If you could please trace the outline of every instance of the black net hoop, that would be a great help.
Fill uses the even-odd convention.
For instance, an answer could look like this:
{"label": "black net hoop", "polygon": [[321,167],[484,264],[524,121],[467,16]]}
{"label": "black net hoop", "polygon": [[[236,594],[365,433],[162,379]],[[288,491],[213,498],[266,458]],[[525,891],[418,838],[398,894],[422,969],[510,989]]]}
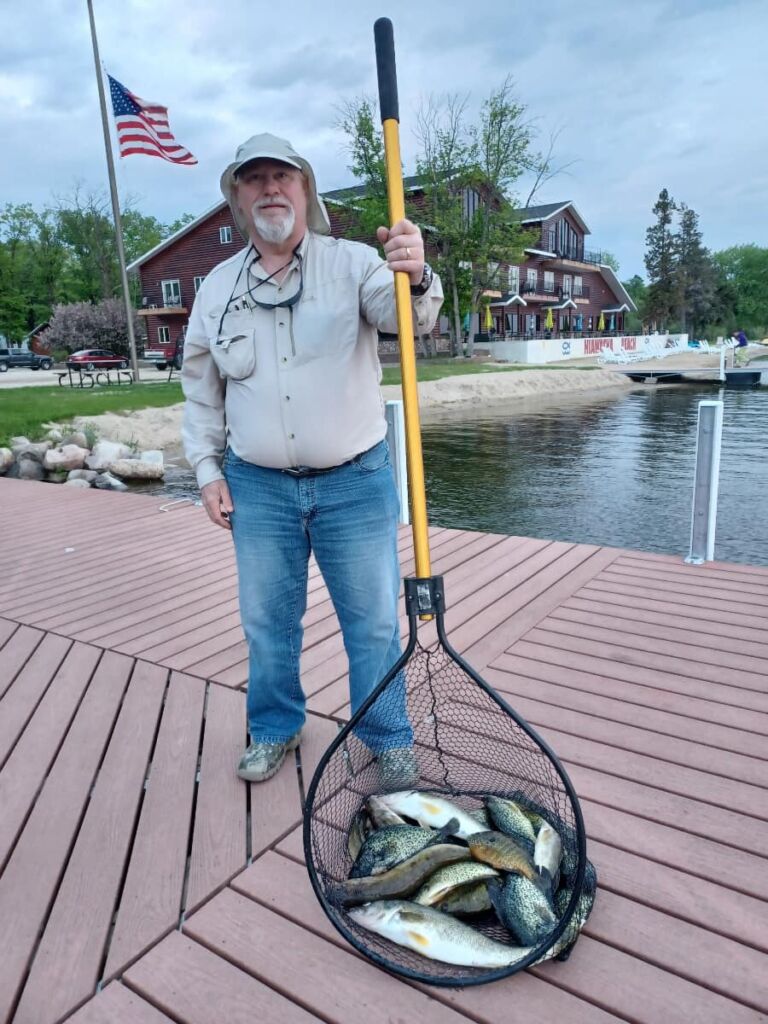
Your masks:
{"label": "black net hoop", "polygon": [[[570,944],[573,930],[561,940],[579,905],[587,862],[584,825],[578,799],[566,772],[549,746],[451,647],[444,633],[442,577],[405,581],[410,632],[404,655],[340,732],[320,760],[307,793],[304,815],[304,852],[311,882],[323,909],[339,932],[358,950],[387,971],[436,986],[465,986],[485,983],[511,975]],[[482,808],[482,797],[491,794],[525,801],[539,810],[559,832],[563,846],[562,870],[570,897],[557,925],[527,957],[509,966],[491,969],[457,966],[426,958],[358,926],[338,900],[339,884],[348,879],[353,861],[347,846],[350,827],[367,798],[382,791],[377,754],[401,741],[405,711],[420,772],[417,779],[403,788],[443,795],[470,813]],[[472,926],[491,938],[511,945],[520,945],[493,914],[471,921]],[[435,620],[419,628],[417,621],[427,608]],[[425,586],[429,589],[433,605],[424,604]]]}

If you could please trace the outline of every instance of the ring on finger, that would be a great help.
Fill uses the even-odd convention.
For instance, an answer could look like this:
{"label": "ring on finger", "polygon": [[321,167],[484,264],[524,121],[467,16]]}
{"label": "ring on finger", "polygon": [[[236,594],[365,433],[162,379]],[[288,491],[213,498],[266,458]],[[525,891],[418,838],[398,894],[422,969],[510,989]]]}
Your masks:
{"label": "ring on finger", "polygon": [[405,249],[406,259],[410,259],[411,257],[411,252],[410,248],[406,246]]}

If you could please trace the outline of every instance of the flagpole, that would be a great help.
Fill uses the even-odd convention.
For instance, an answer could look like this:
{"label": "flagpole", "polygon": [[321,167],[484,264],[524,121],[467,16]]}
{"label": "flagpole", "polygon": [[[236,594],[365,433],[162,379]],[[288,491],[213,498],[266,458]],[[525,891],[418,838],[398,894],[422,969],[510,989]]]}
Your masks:
{"label": "flagpole", "polygon": [[139,371],[133,321],[133,308],[131,303],[124,249],[122,227],[111,141],[102,71],[95,28],[92,0],[87,1],[102,121],[114,222],[122,288],[126,313],[131,363],[135,381],[139,381]]}

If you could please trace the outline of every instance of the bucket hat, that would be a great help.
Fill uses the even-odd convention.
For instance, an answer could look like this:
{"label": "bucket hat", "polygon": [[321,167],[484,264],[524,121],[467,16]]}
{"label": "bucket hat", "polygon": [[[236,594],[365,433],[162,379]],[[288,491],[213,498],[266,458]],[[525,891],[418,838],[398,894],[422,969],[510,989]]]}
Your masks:
{"label": "bucket hat", "polygon": [[305,176],[308,184],[307,223],[311,230],[321,234],[330,234],[330,223],[327,211],[318,194],[313,169],[307,160],[296,153],[290,142],[269,133],[264,133],[253,136],[239,146],[233,162],[229,164],[220,179],[221,191],[229,205],[238,228],[245,239],[249,239],[248,222],[236,203],[236,173],[247,163],[259,158],[280,161],[301,170]]}

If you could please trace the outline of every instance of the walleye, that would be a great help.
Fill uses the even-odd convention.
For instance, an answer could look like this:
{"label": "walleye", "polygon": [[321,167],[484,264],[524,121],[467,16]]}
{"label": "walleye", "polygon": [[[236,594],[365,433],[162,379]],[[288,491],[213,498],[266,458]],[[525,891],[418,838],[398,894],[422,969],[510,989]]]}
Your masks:
{"label": "walleye", "polygon": [[349,911],[350,918],[359,926],[387,938],[397,944],[415,951],[428,958],[459,966],[486,968],[502,968],[517,963],[530,953],[530,949],[505,945],[489,938],[475,929],[433,908],[399,900],[393,901],[389,900],[367,904]]}
{"label": "walleye", "polygon": [[533,855],[534,864],[541,874],[551,886],[553,891],[557,888],[559,877],[559,869],[562,856],[562,842],[556,830],[549,825],[544,825],[540,830],[536,839]]}
{"label": "walleye", "polygon": [[458,823],[452,819],[439,831],[414,826],[402,825],[384,827],[373,832],[366,838],[350,872],[350,879],[380,874],[390,869],[426,847],[443,842],[447,836],[456,833]]}
{"label": "walleye", "polygon": [[526,850],[512,838],[501,833],[493,831],[485,831],[470,836],[467,841],[472,857],[501,870],[520,874],[532,881],[537,882],[539,877],[536,867]]}
{"label": "walleye", "polygon": [[535,947],[545,939],[558,923],[558,919],[548,898],[536,883],[532,882],[520,875],[510,874],[503,884],[500,880],[491,880],[487,883],[488,893],[497,915],[502,923],[523,945]]}
{"label": "walleye", "polygon": [[338,885],[329,895],[331,901],[344,906],[365,903],[372,900],[399,898],[413,895],[438,868],[458,861],[470,859],[467,848],[458,845],[438,844],[421,850],[389,870],[382,873],[366,877],[350,879]]}
{"label": "walleye", "polygon": [[438,870],[426,881],[413,898],[413,902],[426,906],[433,906],[455,891],[472,883],[491,878],[498,877],[498,872],[488,865],[472,861],[468,861],[448,865]]}
{"label": "walleye", "polygon": [[514,801],[492,796],[485,796],[484,803],[492,822],[492,827],[515,839],[522,847],[532,854],[536,840],[536,832],[533,825],[523,808]]}
{"label": "walleye", "polygon": [[403,815],[418,821],[421,826],[439,828],[446,825],[449,820],[455,818],[459,825],[456,835],[464,839],[473,834],[485,831],[483,826],[466,811],[442,797],[414,791],[402,791],[379,796],[379,801],[385,806],[399,815]]}

